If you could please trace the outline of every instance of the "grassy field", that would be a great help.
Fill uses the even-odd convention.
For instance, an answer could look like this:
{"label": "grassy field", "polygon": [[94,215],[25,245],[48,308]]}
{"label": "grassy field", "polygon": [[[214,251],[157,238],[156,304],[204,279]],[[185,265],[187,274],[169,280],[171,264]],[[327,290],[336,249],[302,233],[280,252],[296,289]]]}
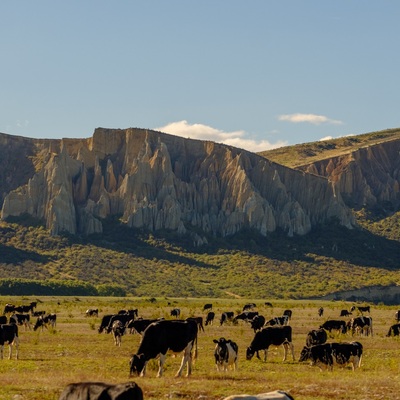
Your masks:
{"label": "grassy field", "polygon": [[[83,381],[103,381],[111,383],[119,383],[133,379],[144,391],[145,399],[220,399],[231,394],[240,393],[255,394],[277,389],[286,390],[297,400],[312,399],[316,400],[339,399],[400,399],[400,339],[385,337],[391,324],[395,324],[394,315],[396,307],[372,306],[371,313],[374,323],[374,337],[356,337],[365,346],[361,369],[352,372],[351,367],[339,368],[335,366],[333,372],[322,371],[305,363],[298,362],[300,352],[304,345],[307,332],[318,327],[325,319],[339,319],[340,309],[350,309],[352,304],[339,302],[289,301],[242,299],[231,300],[209,299],[173,299],[58,297],[2,297],[0,299],[0,309],[7,303],[27,304],[31,301],[40,300],[37,309],[57,313],[58,319],[55,330],[29,331],[20,326],[20,359],[7,360],[9,348],[5,347],[5,359],[0,360],[0,399],[27,400],[55,400],[67,383]],[[157,365],[155,361],[150,362],[145,378],[129,378],[129,359],[138,347],[140,336],[136,334],[123,336],[121,348],[115,346],[111,335],[99,334],[97,330],[102,316],[126,308],[139,308],[139,317],[168,317],[171,309],[177,307],[181,309],[182,317],[206,315],[201,309],[206,302],[212,302],[216,317],[215,325],[205,327],[205,332],[199,333],[198,344],[199,355],[191,377],[173,378],[180,364],[181,357],[168,357],[163,378],[156,378]],[[282,315],[283,310],[289,308],[294,312],[291,322],[294,337],[295,359],[282,362],[283,348],[270,348],[267,363],[254,358],[250,361],[245,360],[245,352],[254,335],[249,325],[241,321],[236,325],[230,324],[220,327],[218,321],[222,311],[233,311],[238,314],[246,302],[254,302],[258,306],[256,310],[267,318]],[[239,371],[224,373],[216,371],[213,355],[214,344],[212,340],[221,337],[230,338],[239,344]],[[99,318],[87,318],[84,311],[91,306],[100,308]],[[329,341],[342,341],[351,340],[351,336],[342,335]],[[324,317],[318,317],[317,311],[321,304],[325,310]],[[265,300],[273,304],[272,308],[265,306]]]}

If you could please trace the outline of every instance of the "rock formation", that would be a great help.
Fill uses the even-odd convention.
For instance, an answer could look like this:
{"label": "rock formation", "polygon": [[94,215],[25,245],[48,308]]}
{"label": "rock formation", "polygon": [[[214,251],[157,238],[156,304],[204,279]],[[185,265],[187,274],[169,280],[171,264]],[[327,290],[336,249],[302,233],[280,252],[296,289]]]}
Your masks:
{"label": "rock formation", "polygon": [[[227,236],[246,228],[254,229],[265,235],[279,228],[291,235],[307,233],[316,225],[334,218],[349,228],[354,224],[351,213],[342,200],[337,184],[335,180],[281,166],[247,151],[212,142],[186,139],[153,131],[132,128],[124,130],[97,128],[90,139],[35,140],[0,134],[0,155],[7,153],[7,168],[4,160],[0,158],[0,200],[2,219],[27,214],[44,221],[53,234],[64,232],[86,234],[102,232],[102,219],[117,215],[122,222],[133,228],[141,228],[152,231],[164,229],[192,235],[194,242],[199,245],[206,241],[204,234],[215,236]],[[310,168],[310,172],[335,170],[335,165],[329,166],[316,165]],[[341,178],[342,184],[354,188],[357,183]],[[20,164],[24,170],[17,173],[13,172]],[[391,196],[392,192],[386,188],[386,196]],[[354,181],[360,179],[353,174]]]}

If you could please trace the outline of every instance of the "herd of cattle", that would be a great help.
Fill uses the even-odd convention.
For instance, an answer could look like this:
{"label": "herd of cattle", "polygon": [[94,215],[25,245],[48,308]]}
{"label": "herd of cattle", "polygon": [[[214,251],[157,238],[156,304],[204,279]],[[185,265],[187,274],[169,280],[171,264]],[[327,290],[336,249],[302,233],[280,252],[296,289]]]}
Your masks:
{"label": "herd of cattle", "polygon": [[[159,358],[159,367],[157,376],[161,377],[168,352],[183,353],[182,361],[176,375],[180,377],[186,366],[187,376],[191,374],[193,361],[197,358],[198,346],[198,332],[204,331],[203,317],[191,317],[179,320],[181,313],[179,308],[175,308],[170,311],[171,319],[146,319],[139,317],[137,309],[121,310],[114,314],[107,314],[102,317],[98,332],[111,333],[116,346],[121,346],[123,336],[129,333],[137,333],[141,335],[141,341],[135,354],[130,358],[129,369],[131,376],[145,376],[147,363],[153,359]],[[360,367],[363,353],[363,346],[358,340],[347,342],[328,342],[328,335],[335,333],[360,337],[373,336],[373,326],[370,314],[370,306],[364,307],[353,307],[349,310],[341,310],[340,316],[350,317],[347,321],[330,319],[322,323],[319,327],[308,332],[305,344],[300,354],[299,362],[309,361],[313,365],[331,370],[335,364],[341,366],[350,365],[353,370]],[[283,362],[287,359],[288,352],[295,359],[290,322],[292,318],[292,310],[284,310],[283,315],[267,319],[254,310],[255,304],[247,304],[239,314],[235,316],[234,312],[222,312],[219,321],[220,326],[226,323],[236,324],[240,320],[247,322],[255,334],[245,353],[247,360],[251,360],[255,354],[261,360],[259,352],[264,351],[264,362],[267,361],[268,349],[272,346],[282,346],[284,350]],[[23,326],[28,329],[55,327],[57,315],[35,310],[37,306],[36,301],[24,306],[15,306],[7,303],[0,319],[0,357],[3,358],[3,346],[9,344],[9,359],[14,346],[18,357],[18,326]],[[98,382],[92,383],[71,384],[64,391],[59,400],[96,399],[102,394],[101,399],[143,399],[142,390],[133,382],[119,385],[108,385]],[[214,355],[217,371],[237,370],[239,346],[234,340],[221,337],[213,340],[215,344]],[[211,304],[206,304],[203,309],[205,316],[205,325],[213,325],[216,316]],[[287,393],[277,391],[260,395],[259,399],[291,399]],[[397,324],[390,326],[387,336],[398,336],[400,332],[400,310],[395,313]],[[86,311],[86,317],[99,317],[99,309],[91,308]],[[318,310],[319,317],[323,317],[324,310],[321,306]],[[230,396],[229,400],[247,397]],[[36,317],[35,323],[31,324],[31,317]]]}

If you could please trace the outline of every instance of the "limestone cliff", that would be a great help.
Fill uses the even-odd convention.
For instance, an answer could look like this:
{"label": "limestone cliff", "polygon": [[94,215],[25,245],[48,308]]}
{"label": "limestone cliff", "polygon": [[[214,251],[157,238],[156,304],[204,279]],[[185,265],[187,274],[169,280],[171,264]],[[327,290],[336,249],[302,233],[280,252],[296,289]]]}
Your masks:
{"label": "limestone cliff", "polygon": [[[351,214],[331,180],[278,165],[250,152],[216,143],[187,139],[153,131],[132,128],[124,130],[97,128],[90,139],[35,140],[0,134],[0,154],[8,153],[7,163],[0,158],[0,200],[2,204],[1,218],[16,216],[26,213],[44,221],[54,235],[62,232],[90,234],[103,231],[101,220],[109,216],[119,216],[121,221],[131,227],[152,230],[168,229],[184,234],[191,231],[224,236],[236,233],[244,228],[254,228],[264,235],[279,228],[291,235],[307,233],[316,225],[335,218],[350,229],[353,223]],[[196,243],[201,244],[206,240],[197,234],[192,234]],[[24,170],[17,172],[19,164]]]}

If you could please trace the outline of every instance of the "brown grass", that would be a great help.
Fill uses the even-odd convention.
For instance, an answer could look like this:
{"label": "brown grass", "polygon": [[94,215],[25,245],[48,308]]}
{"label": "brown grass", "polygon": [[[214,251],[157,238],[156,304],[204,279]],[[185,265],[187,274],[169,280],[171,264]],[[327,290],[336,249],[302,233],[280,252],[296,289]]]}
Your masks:
{"label": "brown grass", "polygon": [[[85,318],[85,310],[92,305],[100,308],[100,316],[124,308],[138,308],[142,317],[169,317],[169,311],[175,307],[180,307],[183,317],[203,315],[202,307],[205,302],[213,302],[217,320],[224,310],[239,313],[246,302],[253,301],[258,305],[257,310],[266,317],[280,316],[286,307],[294,310],[291,325],[293,329],[296,361],[282,362],[283,348],[271,348],[266,364],[254,358],[250,361],[245,361],[245,351],[254,335],[248,324],[242,322],[221,327],[216,320],[213,326],[205,327],[206,333],[200,333],[198,341],[199,355],[191,377],[173,378],[180,364],[180,357],[168,356],[164,377],[156,378],[157,362],[151,362],[145,378],[133,378],[145,392],[145,399],[219,399],[234,393],[259,393],[277,389],[286,390],[297,400],[312,399],[316,400],[339,399],[400,399],[400,342],[398,338],[389,338],[385,336],[394,319],[395,307],[372,306],[371,314],[374,321],[374,337],[356,338],[364,345],[364,355],[361,369],[352,372],[350,367],[342,368],[334,367],[333,372],[323,371],[297,361],[308,331],[317,327],[328,318],[339,319],[340,309],[350,309],[351,304],[330,302],[280,301],[269,300],[275,307],[269,308],[264,306],[265,300],[159,299],[154,304],[144,299],[130,298],[117,299],[101,298],[53,298],[42,298],[38,308],[57,313],[58,321],[55,331],[26,331],[20,327],[20,360],[0,360],[0,374],[1,380],[0,399],[39,400],[57,400],[63,387],[72,382],[85,381],[101,381],[116,383],[129,380],[128,358],[137,350],[140,338],[138,334],[123,336],[121,348],[114,346],[111,335],[96,333],[101,318]],[[239,371],[226,373],[217,372],[213,360],[213,339],[222,336],[235,340],[239,346]],[[5,303],[24,304],[33,299],[2,297],[1,308]],[[326,310],[323,318],[318,318],[317,309],[322,304]],[[329,340],[350,340],[351,336],[340,336]],[[4,354],[8,357],[8,347]]]}

